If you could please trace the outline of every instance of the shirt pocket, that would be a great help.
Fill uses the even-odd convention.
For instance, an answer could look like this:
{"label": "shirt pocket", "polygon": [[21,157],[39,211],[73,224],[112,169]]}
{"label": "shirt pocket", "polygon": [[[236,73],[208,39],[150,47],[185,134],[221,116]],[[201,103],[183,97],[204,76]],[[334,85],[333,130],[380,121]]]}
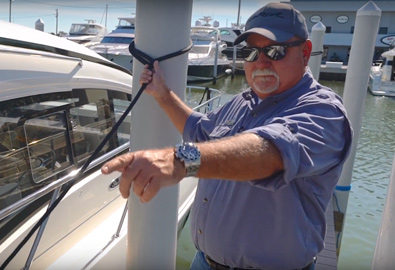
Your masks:
{"label": "shirt pocket", "polygon": [[217,139],[225,137],[230,135],[231,128],[229,126],[223,125],[222,126],[218,126],[214,128],[212,132],[210,133],[209,137],[212,139]]}

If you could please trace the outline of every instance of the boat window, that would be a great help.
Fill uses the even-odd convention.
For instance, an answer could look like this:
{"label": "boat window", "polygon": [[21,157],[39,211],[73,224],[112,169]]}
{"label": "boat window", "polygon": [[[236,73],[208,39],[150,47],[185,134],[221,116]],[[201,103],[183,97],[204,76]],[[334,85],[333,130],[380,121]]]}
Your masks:
{"label": "boat window", "polygon": [[[62,111],[26,120],[24,127],[24,135],[26,139],[26,148],[27,162],[30,166],[30,172],[28,171],[23,172],[22,176],[30,173],[34,183],[39,183],[51,177],[55,176],[72,165],[73,156],[72,155],[70,133],[67,126],[67,116],[65,111]],[[80,139],[73,136],[73,143]]]}
{"label": "boat window", "polygon": [[[75,89],[69,92],[36,95],[0,102],[0,211],[8,207],[27,196],[31,196],[46,185],[60,178],[73,169],[75,165],[81,166],[97,147],[123,113],[130,103],[130,95],[116,91],[101,89]],[[49,196],[43,196],[30,205],[0,221],[0,243],[25,220],[48,202]],[[130,115],[129,115],[99,154],[98,157],[130,141]]]}
{"label": "boat window", "polygon": [[98,26],[90,24],[72,24],[72,25],[69,32],[70,35],[76,35],[74,36],[83,35],[97,35],[99,32]]}
{"label": "boat window", "polygon": [[227,30],[221,30],[220,33],[220,35],[231,35],[231,33]]}
{"label": "boat window", "polygon": [[237,36],[241,35],[242,31],[238,29],[235,29],[233,30]]}
{"label": "boat window", "polygon": [[388,27],[380,27],[378,33],[379,34],[387,34],[388,32]]}
{"label": "boat window", "polygon": [[133,38],[129,37],[113,37],[107,36],[109,37],[104,37],[100,43],[111,43],[126,44],[130,44],[133,40]]}
{"label": "boat window", "polygon": [[[78,97],[80,101],[79,104],[70,110],[70,114],[72,123],[73,136],[85,138],[80,142],[74,145],[74,154],[76,162],[80,162],[88,158],[98,146],[125,110],[129,104],[127,95],[100,89],[88,89],[84,90],[78,89],[73,91],[73,96]],[[130,119],[128,117],[102,150],[101,154],[105,153],[129,141],[130,135]]]}

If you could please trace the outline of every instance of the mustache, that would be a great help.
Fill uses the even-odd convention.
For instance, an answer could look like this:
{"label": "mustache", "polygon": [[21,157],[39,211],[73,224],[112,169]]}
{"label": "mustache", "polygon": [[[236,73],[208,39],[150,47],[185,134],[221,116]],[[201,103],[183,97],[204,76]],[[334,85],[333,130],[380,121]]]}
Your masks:
{"label": "mustache", "polygon": [[252,76],[253,80],[256,76],[274,76],[278,79],[279,77],[277,73],[269,69],[257,69],[253,71]]}

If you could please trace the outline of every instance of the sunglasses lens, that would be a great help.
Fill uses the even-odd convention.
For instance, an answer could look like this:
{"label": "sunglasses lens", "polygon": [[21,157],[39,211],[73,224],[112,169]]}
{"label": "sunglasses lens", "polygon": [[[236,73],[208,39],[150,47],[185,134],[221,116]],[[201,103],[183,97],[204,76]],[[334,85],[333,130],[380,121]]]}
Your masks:
{"label": "sunglasses lens", "polygon": [[241,51],[242,56],[244,60],[248,62],[252,62],[257,60],[259,56],[259,49],[255,48],[243,48]]}
{"label": "sunglasses lens", "polygon": [[266,55],[265,56],[272,60],[280,60],[284,58],[286,49],[284,46],[278,45],[274,45],[276,46],[270,46],[262,48],[244,48],[241,50],[241,54],[243,59],[248,62],[252,62],[257,60],[261,51],[262,52]]}
{"label": "sunglasses lens", "polygon": [[280,45],[275,45],[277,46],[270,46],[263,48],[263,51],[266,56],[270,59],[275,60],[280,60],[284,58],[285,56],[285,52],[286,48],[285,47]]}

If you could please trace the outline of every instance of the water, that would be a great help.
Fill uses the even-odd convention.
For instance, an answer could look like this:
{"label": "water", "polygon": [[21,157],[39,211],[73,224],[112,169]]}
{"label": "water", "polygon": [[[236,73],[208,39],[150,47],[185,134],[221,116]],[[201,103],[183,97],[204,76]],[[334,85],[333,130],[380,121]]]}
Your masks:
{"label": "water", "polygon": [[[362,127],[358,144],[352,179],[352,189],[350,193],[346,216],[343,236],[338,263],[338,270],[347,270],[351,269],[370,270],[383,211],[395,150],[394,142],[395,128],[395,98],[372,96],[369,91],[366,96]],[[189,234],[189,223],[187,222],[185,229],[181,235],[178,244],[176,269],[180,270],[189,269],[189,265],[196,251]],[[240,75],[232,80],[230,76],[218,80],[216,86],[209,83],[200,84],[198,85],[210,86],[222,90],[225,94],[224,101],[247,86],[244,76]],[[339,95],[343,95],[344,82],[321,81],[321,83],[332,88]]]}

